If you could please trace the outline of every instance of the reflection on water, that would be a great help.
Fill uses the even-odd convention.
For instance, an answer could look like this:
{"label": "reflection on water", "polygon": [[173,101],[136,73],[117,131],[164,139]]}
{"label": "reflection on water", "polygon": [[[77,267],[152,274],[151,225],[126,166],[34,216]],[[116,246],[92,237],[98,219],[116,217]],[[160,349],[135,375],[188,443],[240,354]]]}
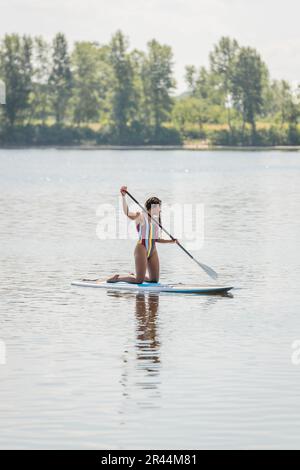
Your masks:
{"label": "reflection on water", "polygon": [[[160,373],[161,358],[160,357],[160,347],[158,325],[159,303],[159,295],[155,294],[131,293],[123,293],[112,290],[107,292],[109,296],[121,299],[135,299],[135,308],[134,312],[136,324],[134,346],[135,351],[134,366],[135,370],[133,374],[134,377],[139,376],[139,380],[135,380],[134,385],[145,391],[143,396],[143,400],[139,402],[139,405],[146,408],[157,407],[153,401],[153,391],[156,392],[156,397],[159,397]],[[121,379],[120,383],[123,385],[123,397],[130,397],[130,393],[128,389],[128,384],[130,381],[129,375],[131,370],[128,366],[128,349],[125,349],[123,355],[123,366]],[[151,391],[150,395],[147,398],[147,391]],[[141,372],[141,376],[135,372]]]}
{"label": "reflection on water", "polygon": [[[281,152],[175,152],[62,151],[52,150],[0,150],[0,339],[6,345],[6,364],[0,366],[0,448],[90,448],[99,449],[158,448],[299,448],[300,416],[298,389],[300,369],[291,362],[293,342],[300,339],[299,292],[300,264],[300,154]],[[126,183],[140,201],[153,194],[160,196],[165,204],[203,202],[205,209],[205,242],[202,250],[194,253],[197,259],[212,266],[220,275],[220,283],[235,285],[238,289],[226,297],[161,294],[139,294],[70,287],[70,281],[82,278],[104,278],[112,272],[128,272],[134,268],[132,240],[99,240],[96,235],[98,205],[103,202],[117,206],[118,187]],[[207,283],[209,279],[175,246],[159,246],[162,282]]]}
{"label": "reflection on water", "polygon": [[[137,362],[141,368],[145,371],[150,378],[154,378],[159,375],[160,355],[159,357],[160,348],[160,344],[158,339],[157,322],[159,303],[159,296],[154,294],[146,296],[142,294],[138,294],[136,297],[136,310],[135,312],[137,320],[137,335],[136,344]],[[146,388],[155,388],[155,383],[151,381]]]}

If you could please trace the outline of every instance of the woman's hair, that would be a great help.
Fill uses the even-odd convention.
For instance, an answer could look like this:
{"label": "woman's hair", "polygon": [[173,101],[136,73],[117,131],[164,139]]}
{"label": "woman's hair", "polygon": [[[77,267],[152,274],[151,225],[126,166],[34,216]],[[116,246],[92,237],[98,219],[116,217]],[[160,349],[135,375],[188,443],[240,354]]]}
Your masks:
{"label": "woman's hair", "polygon": [[[145,203],[145,207],[149,212],[151,209],[152,205],[161,205],[162,203],[162,201],[157,197],[149,197]],[[159,212],[159,223],[161,226],[161,215]]]}
{"label": "woman's hair", "polygon": [[150,197],[150,199],[149,197],[145,203],[145,207],[148,211],[150,210],[152,205],[161,205],[161,203],[162,203],[160,199],[156,197]]}

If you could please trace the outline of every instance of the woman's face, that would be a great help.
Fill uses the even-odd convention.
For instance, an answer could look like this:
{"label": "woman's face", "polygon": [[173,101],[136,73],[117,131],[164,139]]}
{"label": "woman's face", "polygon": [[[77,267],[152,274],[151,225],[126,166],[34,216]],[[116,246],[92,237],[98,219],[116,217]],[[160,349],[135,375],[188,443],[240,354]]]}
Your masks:
{"label": "woman's face", "polygon": [[158,204],[152,204],[150,211],[151,216],[155,216],[158,217],[160,213],[161,209],[161,206]]}

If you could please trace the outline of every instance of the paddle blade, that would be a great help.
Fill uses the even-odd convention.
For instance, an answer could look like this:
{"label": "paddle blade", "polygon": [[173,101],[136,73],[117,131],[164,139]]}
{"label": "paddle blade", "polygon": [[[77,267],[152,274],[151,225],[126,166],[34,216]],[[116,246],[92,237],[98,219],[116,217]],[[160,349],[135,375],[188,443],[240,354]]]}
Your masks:
{"label": "paddle blade", "polygon": [[212,279],[217,280],[218,276],[218,275],[213,269],[206,265],[198,261],[194,258],[193,258],[196,263],[209,275]]}

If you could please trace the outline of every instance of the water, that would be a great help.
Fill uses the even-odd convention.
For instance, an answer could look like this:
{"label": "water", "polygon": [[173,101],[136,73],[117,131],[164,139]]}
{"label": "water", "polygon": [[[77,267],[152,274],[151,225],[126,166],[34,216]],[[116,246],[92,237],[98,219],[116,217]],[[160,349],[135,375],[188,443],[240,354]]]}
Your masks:
{"label": "water", "polygon": [[[163,449],[242,448],[299,448],[300,421],[299,394],[300,365],[292,361],[293,343],[300,338],[300,221],[300,153],[283,152],[97,151],[53,150],[0,150],[0,336],[2,348],[6,347],[6,364],[0,365],[0,448]],[[118,203],[118,188],[126,183],[132,193],[142,200],[153,194],[160,196],[165,204],[178,203],[204,203],[205,235],[203,249],[193,252],[196,257],[215,268],[220,274],[220,282],[237,286],[232,298],[159,295],[138,296],[132,293],[114,294],[97,289],[82,289],[69,286],[72,280],[84,277],[103,277],[116,272],[132,271],[134,240],[100,240],[96,233],[100,218],[97,208],[103,204],[111,204],[110,220]],[[160,245],[161,281],[208,282],[205,274],[176,246]]]}

